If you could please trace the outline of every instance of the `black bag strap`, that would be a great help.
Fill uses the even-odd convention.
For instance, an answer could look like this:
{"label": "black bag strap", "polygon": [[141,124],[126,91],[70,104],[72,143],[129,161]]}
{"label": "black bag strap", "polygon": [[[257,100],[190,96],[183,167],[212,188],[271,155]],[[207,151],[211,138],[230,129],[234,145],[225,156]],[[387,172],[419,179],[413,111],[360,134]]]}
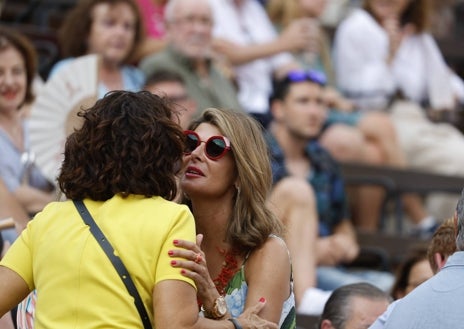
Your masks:
{"label": "black bag strap", "polygon": [[126,268],[121,259],[115,254],[114,249],[94,220],[82,200],[73,200],[74,204],[86,225],[90,227],[91,232],[110,260],[130,294],[134,299],[134,303],[138,311],[145,329],[153,329],[147,312],[140,296],[134,283],[131,278],[129,273]]}

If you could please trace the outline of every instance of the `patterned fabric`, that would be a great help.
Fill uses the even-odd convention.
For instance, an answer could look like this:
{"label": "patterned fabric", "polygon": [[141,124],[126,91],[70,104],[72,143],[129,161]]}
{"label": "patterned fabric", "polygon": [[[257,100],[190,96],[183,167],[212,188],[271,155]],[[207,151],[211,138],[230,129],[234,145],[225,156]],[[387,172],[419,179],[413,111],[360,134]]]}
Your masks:
{"label": "patterned fabric", "polygon": [[[329,236],[332,232],[332,228],[336,226],[343,220],[349,218],[345,195],[344,185],[340,171],[337,164],[325,149],[323,149],[317,141],[313,140],[307,144],[305,151],[307,156],[310,160],[311,166],[311,170],[307,178],[307,180],[313,188],[317,199],[317,207],[319,218],[319,236]],[[272,134],[268,131],[265,136],[271,153],[271,162],[274,185],[289,174],[285,166],[285,159],[283,151]]]}
{"label": "patterned fabric", "polygon": [[34,290],[18,305],[17,312],[17,329],[34,329],[34,321],[35,307],[37,296],[36,290]]}
{"label": "patterned fabric", "polygon": [[[226,293],[225,298],[229,311],[234,318],[239,316],[243,313],[247,295],[248,289],[245,277],[245,267],[246,259],[241,268],[229,282],[226,288]],[[293,290],[293,282],[290,282],[291,286],[291,293],[287,300],[284,302],[279,323],[279,328],[284,329],[296,329],[296,319],[295,300]]]}

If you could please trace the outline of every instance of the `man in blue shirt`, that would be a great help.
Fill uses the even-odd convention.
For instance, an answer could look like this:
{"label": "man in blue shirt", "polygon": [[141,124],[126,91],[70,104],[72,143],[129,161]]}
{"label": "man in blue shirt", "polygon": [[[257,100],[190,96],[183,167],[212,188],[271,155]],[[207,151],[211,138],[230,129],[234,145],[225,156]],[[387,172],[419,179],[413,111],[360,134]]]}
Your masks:
{"label": "man in blue shirt", "polygon": [[296,299],[299,313],[320,313],[319,305],[315,305],[317,298],[313,296],[315,286],[324,290],[332,290],[342,285],[364,281],[370,282],[385,291],[389,289],[393,281],[392,274],[373,271],[365,271],[352,273],[341,265],[352,262],[360,252],[354,228],[348,213],[343,180],[337,164],[330,155],[317,141],[325,121],[327,110],[324,98],[325,77],[317,71],[292,71],[284,78],[275,82],[270,104],[273,120],[266,135],[272,157],[272,167],[274,179],[274,187],[269,203],[287,226],[287,241],[292,257],[294,269]]}
{"label": "man in blue shirt", "polygon": [[443,268],[431,278],[417,287],[407,295],[395,304],[384,326],[385,329],[394,328],[413,328],[429,329],[460,328],[464,322],[464,312],[462,312],[462,302],[464,302],[464,189],[458,202],[454,216],[454,222],[456,230],[456,251],[448,258]]}

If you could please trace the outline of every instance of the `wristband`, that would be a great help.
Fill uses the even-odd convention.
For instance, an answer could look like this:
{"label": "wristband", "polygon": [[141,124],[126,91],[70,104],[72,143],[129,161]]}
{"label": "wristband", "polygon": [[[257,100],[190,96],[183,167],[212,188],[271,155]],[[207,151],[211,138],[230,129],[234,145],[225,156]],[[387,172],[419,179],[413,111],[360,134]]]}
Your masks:
{"label": "wristband", "polygon": [[228,320],[232,322],[234,326],[235,329],[243,329],[241,325],[239,323],[237,319],[233,318],[229,318]]}

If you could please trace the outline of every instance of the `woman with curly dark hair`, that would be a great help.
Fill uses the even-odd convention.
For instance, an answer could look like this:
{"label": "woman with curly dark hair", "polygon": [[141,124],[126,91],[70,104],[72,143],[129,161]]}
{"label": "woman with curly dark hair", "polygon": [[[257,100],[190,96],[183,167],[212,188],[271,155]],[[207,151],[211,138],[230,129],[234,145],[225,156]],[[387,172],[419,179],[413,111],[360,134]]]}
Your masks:
{"label": "woman with curly dark hair", "polygon": [[[187,206],[178,204],[172,201],[176,195],[176,177],[184,149],[184,135],[172,118],[171,108],[164,100],[148,92],[115,91],[108,94],[91,108],[78,114],[83,118],[83,126],[68,137],[65,147],[65,157],[58,180],[61,190],[69,200],[51,203],[31,222],[0,263],[0,316],[12,308],[34,288],[37,292],[34,328],[141,328],[144,321],[144,328],[216,328],[217,322],[199,317],[193,280],[181,275],[180,271],[170,266],[170,255],[174,239],[184,239],[193,243],[195,239],[195,230],[193,217]],[[93,233],[93,228],[81,214],[87,209],[112,246],[110,254],[122,261],[127,269],[128,275],[119,276]],[[127,276],[131,277],[141,298],[139,305],[126,289]],[[258,303],[250,316],[249,329],[257,320],[254,316],[265,305]],[[226,328],[232,328],[231,322],[224,320]]]}

